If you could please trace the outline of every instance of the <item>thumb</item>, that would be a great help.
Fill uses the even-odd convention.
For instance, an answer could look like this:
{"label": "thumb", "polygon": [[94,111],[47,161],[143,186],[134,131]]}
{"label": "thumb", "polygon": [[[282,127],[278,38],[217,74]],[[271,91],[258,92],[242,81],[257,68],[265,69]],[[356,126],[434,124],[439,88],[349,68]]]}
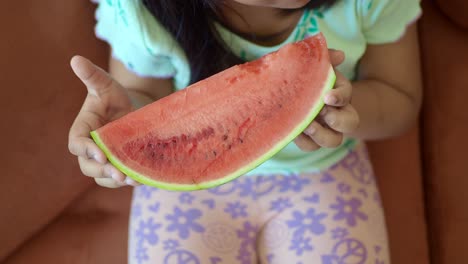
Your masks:
{"label": "thumb", "polygon": [[116,85],[118,85],[107,72],[102,69],[94,64],[89,60],[81,56],[74,56],[70,62],[71,67],[75,74],[86,86],[89,93],[95,96],[100,98]]}
{"label": "thumb", "polygon": [[339,65],[344,61],[345,57],[344,52],[339,50],[333,49],[329,49],[329,55],[331,64],[335,67]]}

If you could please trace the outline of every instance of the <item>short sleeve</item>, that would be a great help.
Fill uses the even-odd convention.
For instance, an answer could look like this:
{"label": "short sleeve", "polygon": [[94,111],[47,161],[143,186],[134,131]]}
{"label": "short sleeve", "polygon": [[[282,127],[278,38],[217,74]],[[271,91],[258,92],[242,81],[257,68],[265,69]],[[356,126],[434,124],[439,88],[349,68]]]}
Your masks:
{"label": "short sleeve", "polygon": [[403,36],[408,25],[416,21],[420,17],[421,13],[420,0],[358,0],[360,6],[358,8],[361,14],[362,30],[368,44],[380,44],[394,42]]}
{"label": "short sleeve", "polygon": [[159,34],[158,38],[161,45],[156,44],[160,49],[154,49],[146,43],[149,41],[145,35],[146,31],[144,28],[148,24],[144,19],[148,17],[139,13],[142,7],[137,3],[141,1],[125,0],[126,1],[117,0],[99,0],[96,12],[96,22],[95,33],[98,38],[107,42],[112,48],[112,56],[120,61],[130,70],[140,76],[147,77],[165,78],[174,76],[176,72],[175,67],[171,64],[170,52],[164,52],[164,47],[168,45],[166,40],[167,34]]}

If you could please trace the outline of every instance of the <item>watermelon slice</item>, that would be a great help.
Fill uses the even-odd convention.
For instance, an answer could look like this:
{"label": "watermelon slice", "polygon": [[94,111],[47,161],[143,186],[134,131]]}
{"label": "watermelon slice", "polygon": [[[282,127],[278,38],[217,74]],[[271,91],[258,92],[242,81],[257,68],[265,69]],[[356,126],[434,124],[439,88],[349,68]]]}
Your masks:
{"label": "watermelon slice", "polygon": [[286,45],[280,49],[257,60],[230,68],[131,113],[92,132],[91,136],[113,165],[127,175],[140,183],[165,189],[186,191],[209,188],[220,185],[246,173],[274,155],[300,134],[317,115],[323,106],[323,94],[333,87],[335,79],[334,71],[330,63],[326,42],[321,33],[296,43]]}

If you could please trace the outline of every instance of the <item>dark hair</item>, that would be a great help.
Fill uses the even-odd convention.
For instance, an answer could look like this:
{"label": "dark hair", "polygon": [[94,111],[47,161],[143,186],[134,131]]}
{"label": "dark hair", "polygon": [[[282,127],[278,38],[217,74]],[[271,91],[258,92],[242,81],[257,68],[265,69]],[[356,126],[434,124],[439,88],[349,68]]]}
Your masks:
{"label": "dark hair", "polygon": [[[189,62],[191,71],[191,83],[201,80],[236,64],[244,62],[229,50],[220,38],[215,29],[213,21],[221,17],[221,9],[222,0],[143,0],[144,5],[156,18],[173,36],[183,49]],[[337,0],[312,0],[303,8],[315,8],[332,5]]]}

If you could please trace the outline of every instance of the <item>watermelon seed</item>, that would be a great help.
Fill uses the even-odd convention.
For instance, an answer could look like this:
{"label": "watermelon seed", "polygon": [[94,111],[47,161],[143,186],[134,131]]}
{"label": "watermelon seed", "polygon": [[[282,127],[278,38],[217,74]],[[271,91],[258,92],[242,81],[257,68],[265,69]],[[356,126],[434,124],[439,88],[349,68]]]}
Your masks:
{"label": "watermelon seed", "polygon": [[215,151],[213,151],[214,156],[216,157],[217,156],[217,152]]}
{"label": "watermelon seed", "polygon": [[226,134],[225,135],[224,134],[222,138],[225,142],[228,138],[228,135]]}
{"label": "watermelon seed", "polygon": [[280,108],[282,108],[283,107],[281,103],[279,103],[278,106]]}

